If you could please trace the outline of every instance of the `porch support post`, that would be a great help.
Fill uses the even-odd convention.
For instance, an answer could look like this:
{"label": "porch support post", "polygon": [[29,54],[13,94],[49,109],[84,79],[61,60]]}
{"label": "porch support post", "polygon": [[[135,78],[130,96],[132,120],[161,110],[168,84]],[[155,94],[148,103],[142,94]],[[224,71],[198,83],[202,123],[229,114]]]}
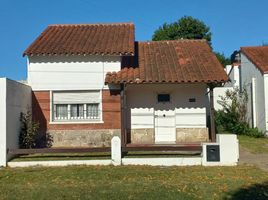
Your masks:
{"label": "porch support post", "polygon": [[125,104],[125,84],[121,84],[120,87],[121,85],[120,101],[121,99],[121,146],[124,147],[125,147],[127,142],[125,141],[127,141],[126,132],[126,122],[125,118],[126,114],[125,111],[126,113]]}
{"label": "porch support post", "polygon": [[216,142],[216,137],[215,122],[215,116],[214,101],[214,96],[213,92],[214,94],[213,90],[215,86],[211,85],[209,85],[210,91],[209,90],[210,98],[210,137],[212,142]]}

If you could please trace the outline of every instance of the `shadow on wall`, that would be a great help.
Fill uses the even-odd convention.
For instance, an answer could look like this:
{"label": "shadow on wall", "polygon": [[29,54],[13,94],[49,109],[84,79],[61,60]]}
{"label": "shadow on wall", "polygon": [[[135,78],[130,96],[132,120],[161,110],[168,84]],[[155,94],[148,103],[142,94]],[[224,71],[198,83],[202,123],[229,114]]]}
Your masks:
{"label": "shadow on wall", "polygon": [[[36,137],[36,148],[44,148],[51,147],[53,143],[53,138],[47,131],[47,121],[44,114],[40,104],[37,100],[37,99],[34,93],[32,93],[32,117],[33,121],[39,123],[39,127],[38,134]],[[44,111],[46,112],[49,111],[48,109]]]}
{"label": "shadow on wall", "polygon": [[90,56],[76,55],[72,55],[67,57],[63,55],[59,55],[59,56],[50,57],[44,56],[40,56],[30,57],[30,62],[33,63],[47,63],[51,64],[56,63],[80,63],[91,62],[100,63],[104,62],[105,57],[106,59],[109,58],[109,62],[118,62],[118,58],[110,56],[111,57],[95,56]]}
{"label": "shadow on wall", "polygon": [[241,199],[246,200],[267,200],[268,198],[268,181],[260,184],[255,184],[245,188],[241,188],[233,192],[227,194],[227,196],[225,199],[233,200],[237,200]]}

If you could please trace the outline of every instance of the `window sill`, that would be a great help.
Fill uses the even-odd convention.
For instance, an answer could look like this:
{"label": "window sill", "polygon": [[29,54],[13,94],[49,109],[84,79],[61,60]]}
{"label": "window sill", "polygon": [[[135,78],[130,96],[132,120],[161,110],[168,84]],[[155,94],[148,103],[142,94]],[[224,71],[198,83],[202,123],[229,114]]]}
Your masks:
{"label": "window sill", "polygon": [[53,122],[49,122],[49,124],[101,124],[105,122],[103,121],[51,121]]}

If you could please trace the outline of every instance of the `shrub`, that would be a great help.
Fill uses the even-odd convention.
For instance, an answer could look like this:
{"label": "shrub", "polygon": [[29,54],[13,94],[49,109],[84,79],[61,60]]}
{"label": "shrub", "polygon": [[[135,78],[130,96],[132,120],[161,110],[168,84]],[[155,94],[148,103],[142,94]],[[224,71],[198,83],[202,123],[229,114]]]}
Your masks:
{"label": "shrub", "polygon": [[35,148],[36,146],[36,140],[35,140],[39,127],[39,123],[33,122],[32,120],[32,116],[29,110],[27,113],[21,113],[20,118],[21,127],[20,131],[19,140],[19,147],[22,148]]}
{"label": "shrub", "polygon": [[264,134],[256,128],[251,128],[249,125],[247,118],[247,111],[248,95],[246,90],[244,87],[241,92],[238,87],[233,89],[235,90],[227,90],[224,96],[221,96],[219,101],[217,102],[222,106],[222,110],[217,111],[215,114],[216,131],[219,132],[230,132],[239,135],[247,135],[253,137],[264,137]]}
{"label": "shrub", "polygon": [[19,147],[22,148],[27,149],[34,148],[51,147],[52,145],[53,139],[49,133],[43,133],[39,131],[39,123],[32,120],[32,115],[30,111],[25,112],[27,113],[21,113],[20,116],[20,122],[21,124],[19,138]]}
{"label": "shrub", "polygon": [[245,134],[251,137],[259,138],[263,138],[265,136],[264,133],[263,133],[256,128],[249,128],[247,134]]}

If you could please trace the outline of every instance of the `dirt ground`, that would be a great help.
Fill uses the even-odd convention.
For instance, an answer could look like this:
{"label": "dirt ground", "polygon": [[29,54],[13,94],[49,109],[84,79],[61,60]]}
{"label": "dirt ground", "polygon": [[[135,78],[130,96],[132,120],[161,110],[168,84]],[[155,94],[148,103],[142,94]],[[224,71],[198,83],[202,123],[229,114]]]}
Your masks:
{"label": "dirt ground", "polygon": [[268,173],[268,154],[255,154],[251,153],[244,148],[240,147],[240,155],[239,164],[242,165],[254,165],[258,167],[263,170],[267,171]]}

